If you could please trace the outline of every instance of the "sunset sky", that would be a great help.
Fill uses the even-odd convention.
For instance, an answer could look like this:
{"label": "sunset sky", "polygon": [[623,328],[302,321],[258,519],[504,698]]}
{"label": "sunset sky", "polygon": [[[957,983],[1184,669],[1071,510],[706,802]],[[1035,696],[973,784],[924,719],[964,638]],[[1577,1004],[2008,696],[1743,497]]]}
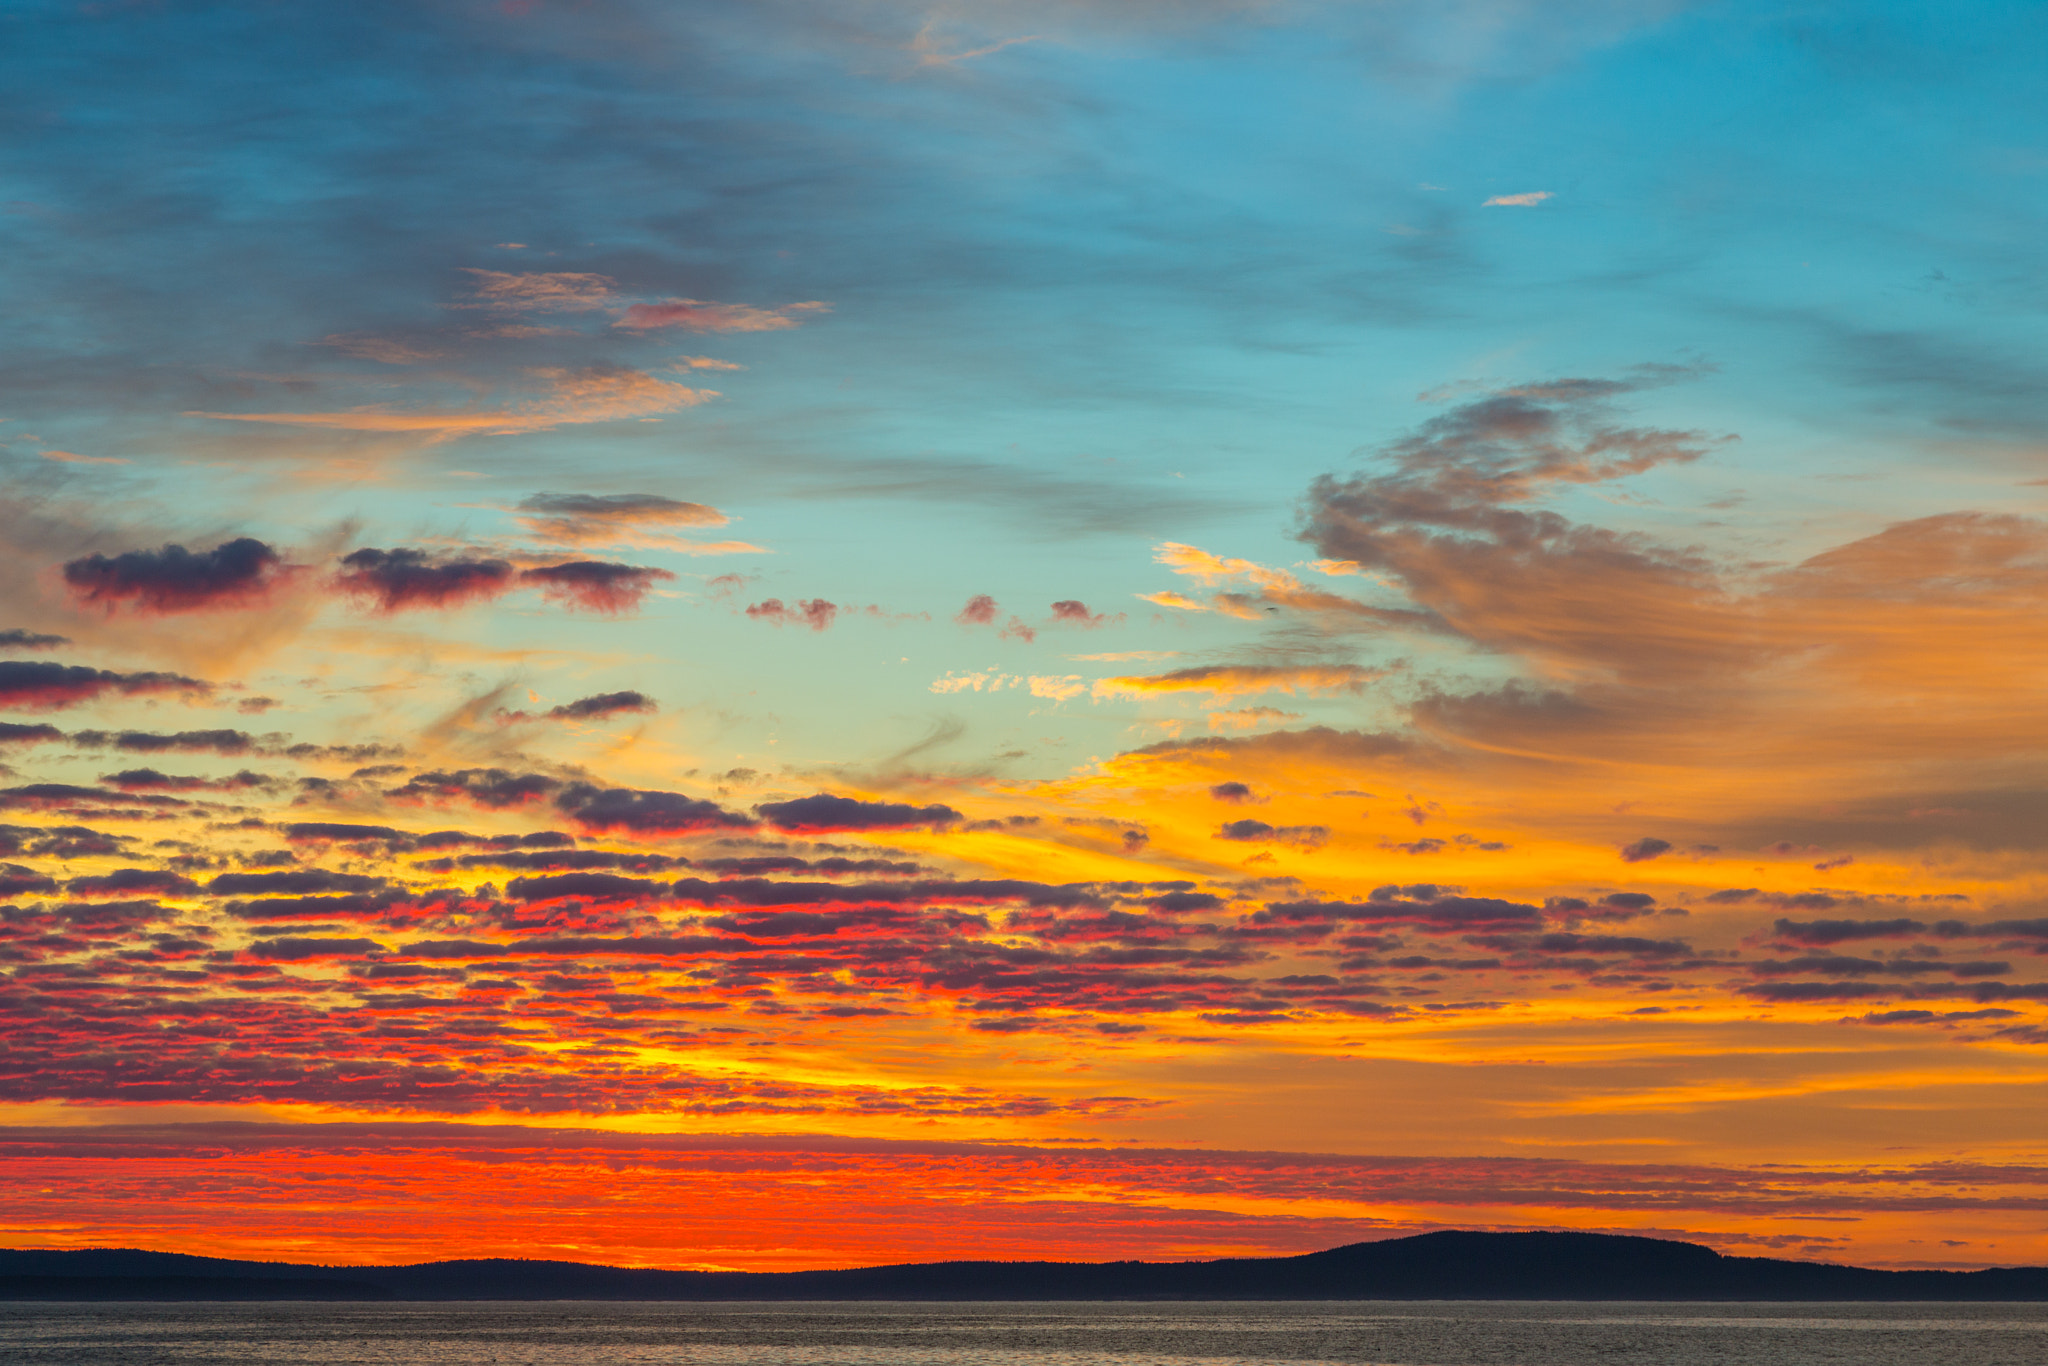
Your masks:
{"label": "sunset sky", "polygon": [[2048,123],[2042,5],[1540,0],[359,0],[349,5],[33,0],[0,14],[0,463],[0,1243],[356,1263],[487,1255],[760,1270],[981,1256],[1168,1259],[1286,1253],[1446,1227],[1654,1232],[1744,1253],[1927,1267],[2048,1262]]}

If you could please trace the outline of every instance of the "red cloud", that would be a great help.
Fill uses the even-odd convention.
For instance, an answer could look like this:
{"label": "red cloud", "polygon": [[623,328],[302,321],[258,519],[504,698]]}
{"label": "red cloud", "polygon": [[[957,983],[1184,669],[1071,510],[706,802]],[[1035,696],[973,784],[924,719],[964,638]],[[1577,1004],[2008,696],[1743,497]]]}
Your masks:
{"label": "red cloud", "polygon": [[[1001,609],[991,595],[982,594],[971,597],[963,608],[954,618],[955,623],[963,625],[988,625],[994,622]],[[1036,631],[1019,617],[1012,615],[999,633],[1001,637],[1019,639],[1029,643],[1035,640]],[[1055,605],[1056,617],[1061,607],[1080,607],[1085,615],[1086,609],[1077,603]]]}
{"label": "red cloud", "polygon": [[1075,600],[1062,600],[1051,604],[1054,623],[1076,625],[1091,629],[1123,621],[1126,614],[1120,613],[1113,617],[1104,614],[1094,613],[1082,602]]}
{"label": "red cloud", "polygon": [[771,621],[778,625],[787,624],[803,624],[814,630],[822,631],[832,624],[839,610],[837,605],[823,599],[799,600],[792,606],[786,606],[779,598],[771,598],[761,603],[748,606],[744,611],[747,616]]}
{"label": "red cloud", "polygon": [[519,581],[540,586],[545,597],[566,607],[613,615],[637,609],[654,582],[674,580],[675,575],[668,570],[594,561],[575,561],[557,565],[524,570]]}

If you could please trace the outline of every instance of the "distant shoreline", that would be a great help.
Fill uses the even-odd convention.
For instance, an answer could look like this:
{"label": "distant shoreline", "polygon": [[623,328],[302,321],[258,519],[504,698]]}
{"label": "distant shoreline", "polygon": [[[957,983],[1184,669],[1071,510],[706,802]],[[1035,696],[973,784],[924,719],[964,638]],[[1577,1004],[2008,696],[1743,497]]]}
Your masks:
{"label": "distant shoreline", "polygon": [[1346,1246],[1298,1256],[1173,1263],[954,1262],[789,1272],[651,1270],[528,1260],[456,1260],[409,1265],[347,1267],[231,1260],[123,1249],[0,1251],[0,1301],[367,1302],[399,1301],[884,1302],[1117,1302],[1514,1300],[1611,1302],[2012,1303],[2048,1301],[2048,1267],[2023,1267],[1960,1271],[1885,1270],[1767,1258],[1730,1257],[1693,1243],[1618,1235],[1559,1232],[1494,1233],[1449,1231]]}

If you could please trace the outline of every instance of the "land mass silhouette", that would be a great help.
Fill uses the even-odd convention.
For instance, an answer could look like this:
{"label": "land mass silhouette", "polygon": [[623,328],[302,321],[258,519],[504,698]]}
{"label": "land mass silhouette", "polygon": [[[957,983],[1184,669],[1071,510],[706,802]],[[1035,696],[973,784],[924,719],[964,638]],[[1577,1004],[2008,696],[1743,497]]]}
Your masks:
{"label": "land mass silhouette", "polygon": [[789,1272],[648,1270],[564,1262],[498,1259],[442,1261],[399,1266],[326,1266],[229,1260],[125,1249],[0,1251],[0,1300],[255,1300],[988,1301],[1472,1299],[1729,1301],[2048,1301],[2048,1267],[2016,1267],[1969,1271],[1883,1270],[1814,1262],[1723,1255],[1707,1247],[1674,1240],[1590,1233],[1446,1231],[1344,1246],[1306,1255],[1171,1263],[952,1262]]}

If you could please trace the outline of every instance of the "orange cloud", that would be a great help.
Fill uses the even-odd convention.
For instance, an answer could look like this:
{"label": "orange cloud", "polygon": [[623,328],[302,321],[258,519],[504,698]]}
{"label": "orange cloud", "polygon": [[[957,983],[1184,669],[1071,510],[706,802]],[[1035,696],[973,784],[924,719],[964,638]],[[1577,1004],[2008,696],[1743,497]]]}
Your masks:
{"label": "orange cloud", "polygon": [[1229,730],[1242,731],[1254,730],[1263,725],[1285,725],[1304,719],[1302,715],[1264,706],[1210,713],[1206,719],[1208,727],[1212,732]]}
{"label": "orange cloud", "polygon": [[42,458],[59,463],[123,465],[132,463],[129,459],[115,457],[87,455],[51,448],[40,452]]}
{"label": "orange cloud", "polygon": [[[1139,596],[1144,600],[1185,610],[1208,611],[1245,620],[1263,620],[1266,613],[1278,608],[1299,611],[1354,628],[1368,626],[1425,629],[1432,625],[1426,617],[1413,611],[1378,606],[1306,586],[1294,574],[1243,559],[1219,557],[1192,545],[1168,541],[1155,548],[1155,561],[1209,586],[1235,579],[1247,580],[1254,592],[1220,591],[1205,603],[1171,591]],[[1331,573],[1331,561],[1319,561],[1317,567]]]}
{"label": "orange cloud", "polygon": [[572,272],[500,272],[477,268],[462,268],[475,278],[474,294],[481,304],[468,306],[532,309],[544,311],[593,311],[611,306],[615,298],[615,281],[603,275]]}
{"label": "orange cloud", "polygon": [[612,494],[540,493],[517,504],[518,521],[530,536],[558,545],[614,544],[640,528],[723,526],[731,520],[727,514],[707,505],[650,494]]}
{"label": "orange cloud", "polygon": [[374,433],[425,434],[435,443],[470,435],[509,435],[548,430],[559,426],[613,421],[662,414],[705,403],[719,397],[716,391],[692,388],[624,367],[595,366],[577,370],[546,368],[528,372],[548,385],[548,396],[512,408],[464,412],[363,409],[341,412],[298,412],[234,413],[205,411],[187,412],[186,416]]}
{"label": "orange cloud", "polygon": [[1088,684],[1078,676],[1046,676],[1034,675],[1028,679],[1028,688],[1031,695],[1056,701],[1065,701],[1086,694],[1089,689]]}
{"label": "orange cloud", "polygon": [[1139,697],[1179,693],[1203,694],[1219,702],[1270,692],[1323,696],[1361,692],[1366,684],[1384,676],[1384,672],[1355,665],[1253,666],[1218,665],[1190,667],[1158,675],[1123,676],[1097,680],[1092,690],[1095,697]]}

